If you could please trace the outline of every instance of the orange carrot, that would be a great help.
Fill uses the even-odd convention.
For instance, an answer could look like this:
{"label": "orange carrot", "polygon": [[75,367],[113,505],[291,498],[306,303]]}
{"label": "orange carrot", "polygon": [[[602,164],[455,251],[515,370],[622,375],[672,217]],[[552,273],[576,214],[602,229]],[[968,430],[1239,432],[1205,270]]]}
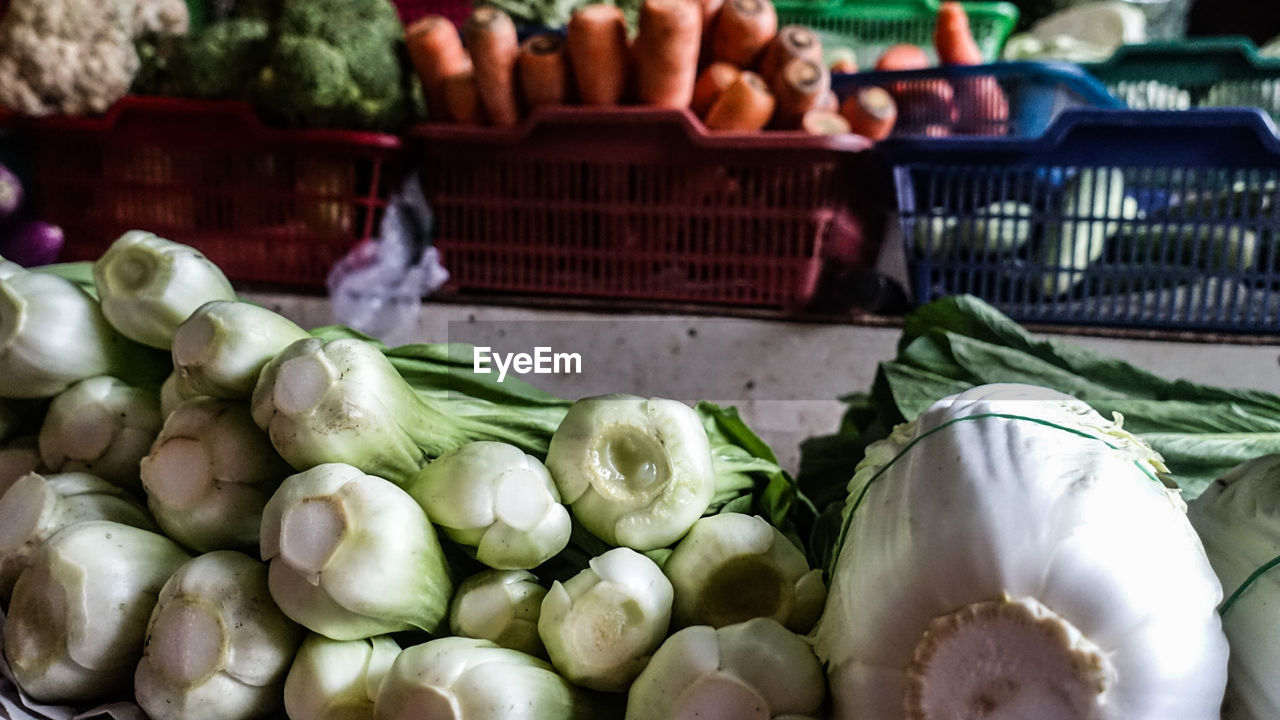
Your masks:
{"label": "orange carrot", "polygon": [[906,82],[898,82],[888,88],[898,107],[901,124],[912,127],[924,125],[942,125],[948,127],[957,121],[955,90],[950,83],[942,79],[928,79]]}
{"label": "orange carrot", "polygon": [[470,67],[470,61],[454,23],[440,15],[429,15],[409,25],[405,31],[406,45],[410,59],[421,82],[429,111],[434,116],[443,114],[444,103],[443,82],[445,78]]}
{"label": "orange carrot", "polygon": [[766,46],[759,62],[759,74],[772,85],[789,61],[796,58],[803,58],[821,62],[823,57],[823,48],[820,38],[808,27],[801,25],[789,25],[782,28]]}
{"label": "orange carrot", "polygon": [[481,104],[472,66],[469,61],[464,69],[445,78],[443,82],[443,101],[444,111],[452,121],[462,124],[474,124],[482,122]]}
{"label": "orange carrot", "polygon": [[710,108],[704,121],[707,128],[713,130],[736,131],[753,131],[762,129],[769,123],[775,108],[775,100],[761,77],[754,72],[744,71],[739,75],[738,79],[719,96]]}
{"label": "orange carrot", "polygon": [[848,122],[852,132],[862,135],[874,141],[883,140],[891,134],[897,119],[897,106],[892,96],[882,88],[870,86],[860,88],[847,98],[841,107],[840,113]]}
{"label": "orange carrot", "polygon": [[819,100],[813,109],[839,113],[840,103],[838,97],[834,90],[829,89]]}
{"label": "orange carrot", "polygon": [[776,10],[771,0],[726,0],[717,16],[711,39],[713,60],[730,62],[743,68],[754,67],[764,49],[777,33],[778,25]]}
{"label": "orange carrot", "polygon": [[501,128],[515,125],[519,119],[516,89],[515,68],[519,52],[519,44],[515,25],[506,13],[492,6],[475,9],[464,25],[463,34],[472,58],[474,76],[481,102],[491,123]]}
{"label": "orange carrot", "polygon": [[812,135],[823,135],[844,134],[852,131],[849,123],[840,113],[816,108],[805,113],[800,124],[800,129]]}
{"label": "orange carrot", "polygon": [[875,71],[894,71],[924,69],[931,65],[930,59],[923,49],[916,45],[903,43],[891,46],[884,51],[878,59],[875,65]]}
{"label": "orange carrot", "polygon": [[636,66],[637,93],[642,103],[659,107],[684,108],[690,106],[697,77],[701,32],[701,7],[690,0],[645,0],[640,9],[638,31],[633,47]]}
{"label": "orange carrot", "polygon": [[795,58],[786,64],[771,86],[776,102],[774,126],[788,130],[798,127],[803,116],[821,102],[830,88],[830,78],[829,71],[820,61],[804,58]]}
{"label": "orange carrot", "polygon": [[528,107],[561,104],[567,102],[569,87],[568,63],[564,50],[564,44],[561,34],[548,32],[534,35],[521,44],[518,66],[521,88]]}
{"label": "orange carrot", "polygon": [[693,97],[690,107],[699,118],[704,117],[711,106],[723,91],[736,81],[741,71],[734,65],[722,62],[716,62],[707,66],[699,75],[695,84]]}
{"label": "orange carrot", "polygon": [[580,100],[584,105],[607,106],[619,104],[626,92],[628,73],[627,23],[623,12],[615,6],[603,4],[590,4],[576,10],[572,15],[566,31],[566,45]]}
{"label": "orange carrot", "polygon": [[850,48],[838,48],[833,51],[831,60],[829,64],[829,69],[831,73],[854,73],[858,71],[858,65],[855,53]]}
{"label": "orange carrot", "polygon": [[973,36],[968,16],[961,3],[949,0],[939,6],[934,35],[934,42],[939,60],[942,64],[975,65],[984,63],[984,58]]}
{"label": "orange carrot", "polygon": [[839,113],[841,102],[837,93],[833,90],[828,90],[819,100],[819,102],[815,104],[814,109],[819,110],[824,110]]}
{"label": "orange carrot", "polygon": [[983,75],[953,80],[955,99],[956,129],[964,134],[977,135],[1007,135],[1010,114],[1008,98],[995,76]]}

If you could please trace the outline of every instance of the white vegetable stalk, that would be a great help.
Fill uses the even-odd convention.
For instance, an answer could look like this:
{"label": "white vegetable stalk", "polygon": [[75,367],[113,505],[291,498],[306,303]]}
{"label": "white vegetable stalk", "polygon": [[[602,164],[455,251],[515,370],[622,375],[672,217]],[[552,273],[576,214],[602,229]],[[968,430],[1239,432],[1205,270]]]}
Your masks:
{"label": "white vegetable stalk", "polygon": [[284,686],[284,707],[288,717],[310,720],[373,720],[374,704],[383,680],[401,649],[395,641],[385,636],[346,641],[333,640],[317,634],[309,634],[302,643],[288,673]]}
{"label": "white vegetable stalk", "polygon": [[189,386],[185,378],[175,368],[166,378],[162,384],[159,393],[160,409],[162,416],[166,418],[179,406],[188,400],[195,399],[203,395]]}
{"label": "white vegetable stalk", "polygon": [[827,692],[821,665],[807,641],[769,618],[757,618],[718,629],[707,626],[690,626],[668,637],[629,689],[625,720],[664,720],[701,718],[707,720],[799,720],[819,718]]}
{"label": "white vegetable stalk", "polygon": [[130,684],[134,669],[142,654],[147,623],[163,584],[190,557],[176,544],[161,535],[119,523],[104,521],[87,521],[71,525],[51,537],[17,581],[4,626],[4,652],[18,685],[34,699],[49,703],[80,703],[113,697]]}
{"label": "white vegetable stalk", "polygon": [[598,720],[601,716],[597,701],[562,678],[546,662],[520,652],[500,647],[486,640],[457,637],[445,637],[404,649],[396,658],[379,691],[375,707],[375,717],[379,720],[540,720]]}
{"label": "white vegetable stalk", "polygon": [[1226,697],[1222,717],[1226,720],[1269,720],[1280,715],[1280,622],[1280,505],[1280,455],[1267,455],[1241,464],[1209,486],[1189,507],[1189,518],[1203,541],[1209,559],[1228,596],[1220,608],[1230,648]]}
{"label": "white vegetable stalk", "polygon": [[237,551],[218,551],[196,557],[182,566],[164,585],[148,624],[144,653],[134,676],[135,697],[151,720],[248,720],[265,717],[283,705],[283,683],[303,635],[302,629],[283,615],[273,602],[267,586],[267,565]]}
{"label": "white vegetable stalk", "polygon": [[22,271],[0,279],[0,379],[0,396],[23,398],[52,397],[76,382],[90,377],[123,371],[136,362],[145,362],[139,349],[117,333],[107,322],[97,301],[84,290],[66,279],[45,273]]}
{"label": "white vegetable stalk", "polygon": [[0,444],[0,494],[2,494],[22,477],[32,472],[41,472],[45,470],[40,460],[37,437],[33,435],[25,435],[12,438],[5,442]]}
{"label": "white vegetable stalk", "polygon": [[122,335],[145,345],[169,351],[176,328],[205,302],[216,300],[236,300],[235,291],[223,272],[195,248],[165,239],[148,232],[133,230],[119,237],[94,264],[93,274],[103,312],[108,320]]}
{"label": "white vegetable stalk", "polygon": [[30,473],[21,478],[0,497],[0,604],[8,602],[18,577],[49,538],[63,528],[75,523],[90,520],[108,520],[148,530],[156,530],[155,524],[139,502],[120,488],[95,476],[84,473],[69,473],[45,475]]}
{"label": "white vegetable stalk", "polygon": [[466,444],[441,456],[421,470],[405,488],[423,508],[431,520],[456,542],[475,549],[477,559],[492,569],[532,569],[552,558],[568,545],[572,528],[570,517],[545,466],[535,458],[514,445],[492,441],[479,441]]}
{"label": "white vegetable stalk", "polygon": [[166,534],[198,552],[226,549],[256,549],[258,545],[263,508],[282,480],[294,472],[275,451],[266,435],[256,426],[245,403],[204,397],[184,402],[168,416],[148,455],[141,460],[139,471],[149,508]]}
{"label": "white vegetable stalk", "polygon": [[172,342],[172,353],[175,371],[184,378],[186,387],[198,394],[224,398],[249,398],[263,367],[274,357],[294,342],[308,338],[309,333],[285,317],[260,306],[244,302],[216,300],[202,305],[177,327]]}
{"label": "white vegetable stalk", "polygon": [[158,395],[151,391],[133,387],[113,377],[100,376],[80,381],[55,397],[51,403],[38,436],[42,463],[55,472],[88,472],[132,491],[140,491],[139,462],[148,452],[163,424]]}
{"label": "white vegetable stalk", "polygon": [[740,623],[755,617],[771,618],[795,632],[807,633],[820,615],[827,598],[821,569],[811,569],[803,552],[762,517],[735,513],[723,513],[699,519],[677,545],[662,567],[674,588],[674,621],[678,626],[707,625],[717,628]]}
{"label": "white vegetable stalk", "polygon": [[1163,464],[1148,447],[1071,396],[1027,385],[982,386],[938,402],[914,421],[869,448],[850,485],[844,540],[833,569],[828,603],[816,632],[818,654],[827,662],[836,718],[931,720],[980,715],[994,720],[1081,718],[1140,720],[1217,719],[1226,679],[1227,645],[1216,610],[1223,593],[1177,495],[1157,478]]}
{"label": "white vegetable stalk", "polygon": [[411,629],[435,632],[445,621],[453,588],[441,546],[425,513],[407,493],[390,482],[342,464],[326,464],[288,477],[264,507],[261,534],[262,559],[270,561],[269,580],[272,597],[288,616],[312,631],[337,640],[351,640]]}
{"label": "white vegetable stalk", "polygon": [[695,410],[677,401],[622,395],[611,395],[583,399],[573,404],[551,440],[546,462],[564,501],[570,504],[574,517],[592,533],[609,543],[645,551],[660,548],[677,541],[707,509],[715,494],[715,479],[707,434]]}
{"label": "white vegetable stalk", "polygon": [[450,616],[450,629],[453,635],[488,640],[500,646],[545,658],[546,653],[538,634],[538,620],[547,590],[539,584],[533,574],[525,570],[486,570],[469,577],[460,584],[451,603]]}
{"label": "white vegetable stalk", "polygon": [[554,583],[543,601],[538,622],[539,635],[554,667],[574,684],[606,692],[624,692],[666,636],[670,623],[673,595],[672,585],[654,561],[629,548],[616,548],[590,560],[589,567],[563,583]]}
{"label": "white vegetable stalk", "polygon": [[341,462],[399,484],[407,483],[431,459],[476,438],[465,433],[463,419],[446,415],[442,404],[423,401],[375,346],[357,339],[324,340],[313,338],[295,342],[266,365],[251,398],[254,421],[268,432],[278,452],[296,469],[304,470],[324,463]]}

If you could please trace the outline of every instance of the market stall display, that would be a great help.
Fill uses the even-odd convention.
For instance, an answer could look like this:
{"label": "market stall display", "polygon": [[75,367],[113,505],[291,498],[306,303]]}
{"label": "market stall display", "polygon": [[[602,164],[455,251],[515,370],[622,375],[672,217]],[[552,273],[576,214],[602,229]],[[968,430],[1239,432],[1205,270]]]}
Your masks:
{"label": "market stall display", "polygon": [[[410,0],[240,0],[197,9],[188,33],[168,0],[14,2],[1,27],[0,75],[0,142],[17,141],[21,181],[0,171],[0,427],[0,716],[16,720],[349,720],[442,717],[458,720],[936,720],[955,717],[1275,720],[1280,396],[1166,378],[1016,324],[1250,334],[1280,329],[1280,155],[1270,66],[1249,46],[1225,42],[1127,48],[1086,70],[1067,63],[993,63],[1019,15],[1010,3],[924,0],[636,0],[616,4],[505,0],[484,6]],[[624,327],[636,306],[769,316],[772,333],[688,326],[591,341],[607,360],[598,379],[567,369],[540,390],[516,356],[423,334],[450,321],[421,314],[410,344],[393,345],[348,326],[305,322],[251,293],[265,285],[310,294],[329,282],[331,310],[352,302],[389,314],[382,295],[338,279],[392,285],[420,270],[437,279],[399,292],[411,315],[449,274],[444,303],[470,339],[521,335],[512,318],[455,302],[460,297],[601,305]],[[856,285],[895,287],[879,266],[884,237],[895,239],[917,306],[903,317],[863,317],[884,342],[874,368],[858,344],[818,350],[813,321],[847,320]],[[804,442],[797,474],[721,397],[738,397],[753,425],[802,437],[785,412],[765,414],[779,388],[822,395],[838,431]],[[1050,46],[1089,17],[1107,20],[1089,53],[1139,35],[1137,9],[1104,1],[1047,19],[1029,39]],[[94,69],[124,70],[67,95],[67,73],[31,73],[32,37],[66,51],[89,35],[104,39]],[[654,378],[680,394],[626,388],[620,354]],[[708,338],[723,333],[750,377],[708,383],[731,364]],[[92,23],[27,32],[78,7]],[[794,378],[800,366],[819,367],[822,392]],[[1196,47],[1194,72],[1168,53]],[[696,371],[666,370],[677,355]]]}

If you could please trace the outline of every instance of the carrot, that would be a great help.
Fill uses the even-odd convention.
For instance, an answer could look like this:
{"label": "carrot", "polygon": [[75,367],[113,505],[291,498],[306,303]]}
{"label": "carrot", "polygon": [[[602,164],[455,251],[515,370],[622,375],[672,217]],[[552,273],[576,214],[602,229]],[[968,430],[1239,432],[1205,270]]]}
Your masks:
{"label": "carrot", "polygon": [[830,89],[830,75],[826,67],[819,61],[803,58],[796,58],[788,62],[771,86],[776,99],[776,113],[774,119],[774,125],[780,128],[791,129],[798,127],[804,114],[819,104]]}
{"label": "carrot", "polygon": [[819,100],[815,105],[813,109],[839,113],[840,102],[837,95],[834,90],[829,89]]}
{"label": "carrot", "polygon": [[482,122],[481,104],[472,66],[469,61],[464,69],[445,78],[443,82],[443,100],[445,113],[453,121],[462,124],[476,124]]}
{"label": "carrot", "polygon": [[778,25],[776,10],[771,0],[726,0],[717,16],[711,39],[712,49],[712,60],[729,62],[744,68],[754,67],[764,49],[777,33]]}
{"label": "carrot", "polygon": [[837,48],[832,53],[832,57],[829,64],[829,69],[831,73],[854,73],[858,71],[858,65],[856,55],[850,48]]}
{"label": "carrot", "polygon": [[515,25],[506,12],[491,6],[475,9],[464,25],[463,34],[472,58],[474,76],[481,103],[491,123],[500,127],[512,126],[519,121],[519,113],[516,91],[515,68],[519,52],[519,44]]}
{"label": "carrot", "polygon": [[775,110],[775,99],[769,91],[763,79],[756,73],[749,71],[743,71],[735,82],[731,85],[718,97],[709,110],[704,122],[707,128],[712,130],[751,131],[760,130],[767,125]]}
{"label": "carrot", "polygon": [[627,21],[621,9],[615,6],[603,4],[590,4],[575,10],[571,17],[566,32],[566,46],[580,101],[585,105],[608,106],[619,104],[626,92],[628,73]]}
{"label": "carrot", "polygon": [[766,45],[759,63],[759,73],[771,86],[788,62],[796,58],[803,58],[821,62],[823,58],[823,48],[820,38],[808,27],[801,25],[788,25],[780,29],[773,39]]}
{"label": "carrot", "polygon": [[440,15],[429,15],[409,25],[405,31],[406,45],[411,62],[422,85],[430,114],[443,114],[444,102],[443,83],[445,78],[470,67],[470,60],[454,23]]}
{"label": "carrot", "polygon": [[560,104],[567,102],[569,87],[568,64],[564,48],[564,41],[558,33],[547,32],[533,35],[522,43],[517,63],[521,87],[526,103],[531,107]]}
{"label": "carrot", "polygon": [[1008,98],[995,76],[983,75],[953,80],[955,99],[956,129],[964,134],[977,135],[1007,135],[1010,111]]}
{"label": "carrot", "polygon": [[975,65],[984,63],[984,58],[973,36],[968,16],[961,3],[950,0],[939,5],[934,36],[934,44],[939,60],[943,64]]}
{"label": "carrot", "polygon": [[707,66],[699,75],[695,83],[693,98],[690,107],[699,118],[704,117],[711,106],[723,91],[736,81],[741,71],[734,65],[722,62],[716,62]]}
{"label": "carrot", "polygon": [[852,132],[862,135],[874,141],[879,141],[888,137],[894,128],[898,112],[897,105],[893,98],[887,91],[879,87],[870,86],[860,88],[847,98],[842,105],[840,113],[848,122]]}
{"label": "carrot", "polygon": [[805,113],[800,124],[800,128],[807,133],[814,135],[823,135],[844,134],[852,131],[849,123],[840,113],[816,108]]}
{"label": "carrot", "polygon": [[898,105],[900,124],[912,128],[924,125],[939,125],[948,127],[957,121],[956,93],[953,86],[944,79],[930,79],[896,83],[887,88]]}
{"label": "carrot", "polygon": [[639,100],[645,104],[661,107],[684,108],[690,106],[697,76],[701,33],[701,7],[690,0],[645,0],[640,9],[638,31],[633,47],[636,66],[636,77]]}
{"label": "carrot", "polygon": [[928,68],[931,64],[929,57],[921,47],[911,44],[904,43],[891,46],[882,53],[875,64],[875,71],[890,71],[913,70]]}

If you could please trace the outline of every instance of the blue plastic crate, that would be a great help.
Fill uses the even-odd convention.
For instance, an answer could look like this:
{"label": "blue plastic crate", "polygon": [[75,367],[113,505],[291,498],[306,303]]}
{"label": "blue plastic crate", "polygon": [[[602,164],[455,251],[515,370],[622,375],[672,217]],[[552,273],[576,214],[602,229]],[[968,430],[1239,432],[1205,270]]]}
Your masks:
{"label": "blue plastic crate", "polygon": [[1207,109],[1179,111],[1074,110],[1063,113],[1041,138],[963,138],[886,141],[879,148],[893,169],[912,289],[918,303],[959,292],[978,295],[1019,321],[1170,329],[1280,332],[1280,143],[1271,119],[1257,109]]}
{"label": "blue plastic crate", "polygon": [[897,101],[899,114],[893,137],[996,136],[1034,137],[1043,133],[1058,115],[1072,108],[1124,108],[1123,104],[1107,91],[1106,87],[1074,63],[1029,61],[970,66],[943,66],[911,71],[884,71],[834,75],[832,81],[833,87],[841,101],[861,87],[878,86],[887,89]]}

